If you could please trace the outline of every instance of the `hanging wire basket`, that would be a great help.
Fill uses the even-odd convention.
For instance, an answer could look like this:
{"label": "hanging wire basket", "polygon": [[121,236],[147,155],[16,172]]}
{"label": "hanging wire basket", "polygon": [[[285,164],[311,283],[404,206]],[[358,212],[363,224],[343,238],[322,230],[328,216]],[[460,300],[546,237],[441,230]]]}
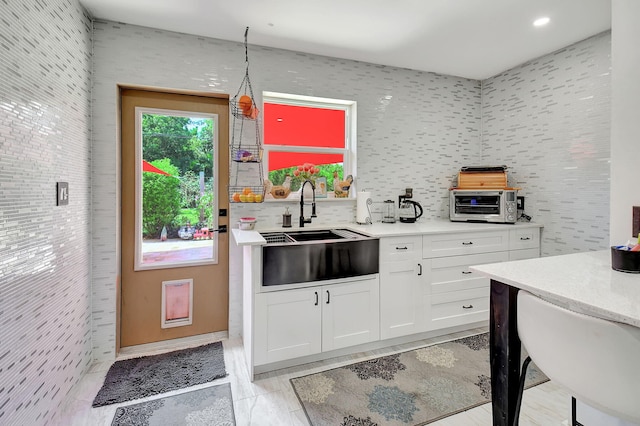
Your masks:
{"label": "hanging wire basket", "polygon": [[233,185],[229,185],[229,201],[233,203],[260,203],[264,201],[265,191],[264,185],[258,186],[251,186]]}
{"label": "hanging wire basket", "polygon": [[232,161],[246,163],[248,162],[253,163],[261,162],[263,154],[263,149],[259,147],[255,146],[242,146],[237,147],[232,147],[231,152],[231,157]]}
{"label": "hanging wire basket", "polygon": [[[249,76],[249,69],[247,37],[249,28],[247,27],[245,33],[245,52],[246,68],[244,77],[236,94],[229,102],[231,113],[233,117],[233,126],[232,141],[230,149],[231,168],[230,172],[229,199],[231,203],[259,203],[264,201],[265,193],[262,171],[262,164],[263,150],[261,146],[260,124],[259,117],[260,112],[256,104]],[[257,170],[242,164],[250,164],[257,163]],[[233,176],[234,181],[230,182]]]}

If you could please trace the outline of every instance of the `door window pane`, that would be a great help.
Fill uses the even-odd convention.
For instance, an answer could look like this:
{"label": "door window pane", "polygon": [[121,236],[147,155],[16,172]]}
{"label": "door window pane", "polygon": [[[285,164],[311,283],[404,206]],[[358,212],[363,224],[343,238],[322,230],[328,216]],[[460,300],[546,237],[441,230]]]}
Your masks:
{"label": "door window pane", "polygon": [[215,166],[217,117],[207,114],[136,108],[137,177],[136,188],[136,270],[152,269],[212,263],[216,262],[217,225],[216,204]]}

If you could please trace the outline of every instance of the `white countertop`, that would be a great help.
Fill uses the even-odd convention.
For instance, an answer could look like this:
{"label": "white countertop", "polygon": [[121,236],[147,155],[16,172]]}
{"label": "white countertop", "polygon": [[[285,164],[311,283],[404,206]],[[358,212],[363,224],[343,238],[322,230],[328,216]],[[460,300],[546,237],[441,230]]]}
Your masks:
{"label": "white countertop", "polygon": [[330,227],[325,225],[299,227],[287,228],[278,227],[262,229],[258,227],[252,231],[244,231],[234,228],[232,231],[238,245],[261,245],[267,243],[259,232],[282,232],[312,229],[342,228],[351,230],[375,237],[384,237],[448,233],[475,231],[490,231],[532,227],[539,228],[544,225],[536,223],[519,222],[515,224],[502,224],[455,222],[443,220],[435,221],[419,221],[415,223],[403,223],[397,222],[392,224],[384,223],[376,223],[368,225],[361,225],[350,223],[336,224]]}
{"label": "white countertop", "polygon": [[501,282],[527,291],[551,302],[574,311],[640,327],[640,275],[616,271],[611,268],[611,255],[609,250],[507,262],[474,266],[469,269]]}

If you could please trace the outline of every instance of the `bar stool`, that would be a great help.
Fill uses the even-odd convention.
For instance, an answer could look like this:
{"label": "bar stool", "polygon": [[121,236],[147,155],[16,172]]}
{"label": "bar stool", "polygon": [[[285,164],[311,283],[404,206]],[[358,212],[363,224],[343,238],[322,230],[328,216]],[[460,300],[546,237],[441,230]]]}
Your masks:
{"label": "bar stool", "polygon": [[[521,289],[518,293],[517,308],[517,327],[520,338],[531,358],[539,368],[551,380],[566,388],[572,396],[596,409],[615,417],[640,424],[640,328],[578,313],[548,302]],[[524,378],[528,360],[523,365],[519,392],[518,407],[514,423],[517,425]],[[574,426],[576,421],[572,419]]]}

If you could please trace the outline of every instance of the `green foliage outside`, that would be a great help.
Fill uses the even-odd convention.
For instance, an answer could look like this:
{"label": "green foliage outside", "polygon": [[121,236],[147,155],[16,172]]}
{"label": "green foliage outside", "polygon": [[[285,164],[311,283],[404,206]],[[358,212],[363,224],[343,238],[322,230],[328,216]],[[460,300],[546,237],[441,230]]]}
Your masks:
{"label": "green foliage outside", "polygon": [[[294,178],[294,172],[298,167],[292,167],[290,168],[286,168],[270,171],[268,175],[270,181],[275,185],[282,185],[288,173],[292,178],[291,191],[297,191],[300,187],[303,181]],[[316,177],[325,177],[327,181],[327,190],[332,193],[333,190],[334,172],[338,171],[338,176],[341,181],[343,178],[343,164],[331,164],[329,165],[320,165],[316,166],[320,170]]]}
{"label": "green foliage outside", "polygon": [[213,176],[213,169],[212,120],[199,120],[186,117],[181,117],[150,114],[143,114],[143,158],[149,162],[168,157],[172,162],[183,174],[189,171],[195,172],[204,171],[206,176]]}
{"label": "green foliage outside", "polygon": [[[151,114],[143,114],[142,132],[143,136],[143,158],[148,162],[171,175],[167,176],[148,172],[143,173],[143,237],[148,238],[159,238],[162,228],[166,226],[171,235],[176,233],[179,227],[188,223],[194,225],[201,223],[208,227],[212,225],[213,187],[213,147],[212,143],[213,127],[213,120]],[[200,172],[204,172],[204,196],[201,196]]]}
{"label": "green foliage outside", "polygon": [[170,159],[160,159],[150,163],[173,176],[168,176],[155,173],[143,173],[143,212],[142,216],[143,236],[153,238],[159,238],[162,230],[163,226],[171,224],[180,211],[181,202],[180,191],[180,180],[176,177],[178,174],[178,168],[172,165]]}

